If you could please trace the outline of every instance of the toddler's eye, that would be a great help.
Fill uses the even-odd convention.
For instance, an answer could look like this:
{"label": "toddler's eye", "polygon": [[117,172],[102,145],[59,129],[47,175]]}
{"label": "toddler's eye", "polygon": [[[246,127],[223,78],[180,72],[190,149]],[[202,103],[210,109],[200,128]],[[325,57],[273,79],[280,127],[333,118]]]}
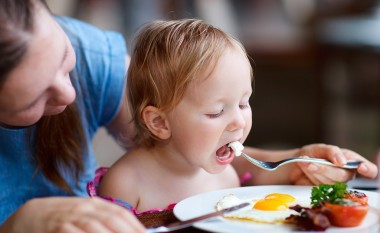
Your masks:
{"label": "toddler's eye", "polygon": [[242,109],[248,108],[250,106],[247,102],[247,104],[243,104],[239,105],[239,108]]}
{"label": "toddler's eye", "polygon": [[224,111],[225,110],[221,110],[219,113],[211,114],[205,114],[210,118],[216,118],[220,116],[221,116]]}

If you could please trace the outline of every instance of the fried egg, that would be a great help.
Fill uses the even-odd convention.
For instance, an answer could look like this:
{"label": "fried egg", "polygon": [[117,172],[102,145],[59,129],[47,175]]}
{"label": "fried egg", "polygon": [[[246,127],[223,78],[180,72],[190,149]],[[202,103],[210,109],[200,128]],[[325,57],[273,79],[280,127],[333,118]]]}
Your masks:
{"label": "fried egg", "polygon": [[306,207],[310,207],[310,200],[306,200],[298,198],[288,194],[278,193],[270,193],[264,197],[258,198],[253,198],[248,200],[239,198],[233,194],[228,195],[219,200],[216,205],[216,209],[219,210],[233,206],[245,202],[251,203],[251,205],[241,209],[224,215],[225,218],[232,219],[251,221],[257,223],[284,223],[286,218],[292,214],[299,215],[299,213],[288,208],[297,204]]}

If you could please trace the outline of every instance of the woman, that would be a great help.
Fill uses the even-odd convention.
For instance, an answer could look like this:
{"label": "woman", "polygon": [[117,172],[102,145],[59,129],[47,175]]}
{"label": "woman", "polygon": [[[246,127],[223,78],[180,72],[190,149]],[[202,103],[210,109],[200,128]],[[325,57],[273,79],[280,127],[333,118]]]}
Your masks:
{"label": "woman", "polygon": [[[98,199],[83,198],[86,194],[85,184],[93,178],[96,164],[90,144],[92,138],[98,127],[105,126],[116,139],[127,141],[130,130],[128,124],[130,117],[123,99],[124,79],[126,68],[126,49],[122,37],[118,34],[98,30],[90,26],[68,18],[53,18],[42,0],[1,0],[0,5],[0,134],[1,141],[0,154],[1,181],[0,186],[0,232],[144,232],[143,227],[130,213],[122,208]],[[273,153],[283,158],[302,154],[309,151],[308,156],[326,157],[338,163],[333,157],[344,159],[343,151],[336,147],[323,146],[333,153],[323,154],[319,153],[319,144],[297,150]],[[284,177],[283,182],[315,183],[326,177],[324,174],[311,172],[303,168],[294,169],[292,180]],[[321,167],[319,171],[325,171],[331,181],[340,179],[347,180],[353,175],[343,170]],[[357,171],[367,177],[374,177],[378,171],[373,164],[367,162]],[[236,168],[238,172],[253,168],[242,161]],[[360,156],[350,152],[344,156],[360,158]],[[255,151],[257,156],[271,152]],[[366,166],[367,170],[361,170]]]}
{"label": "woman", "polygon": [[52,196],[86,196],[85,185],[92,178],[96,164],[90,144],[92,137],[99,126],[106,125],[110,133],[115,134],[127,128],[125,105],[121,103],[123,95],[124,76],[126,68],[126,51],[124,41],[120,35],[108,32],[103,32],[69,19],[57,19],[59,23],[53,18],[43,3],[38,0],[5,0],[0,3],[0,116],[1,127],[0,132],[1,141],[0,156],[1,179],[0,190],[0,220],[2,224],[0,232],[143,232],[144,228],[127,210],[102,200],[74,197],[69,198],[47,197]]}

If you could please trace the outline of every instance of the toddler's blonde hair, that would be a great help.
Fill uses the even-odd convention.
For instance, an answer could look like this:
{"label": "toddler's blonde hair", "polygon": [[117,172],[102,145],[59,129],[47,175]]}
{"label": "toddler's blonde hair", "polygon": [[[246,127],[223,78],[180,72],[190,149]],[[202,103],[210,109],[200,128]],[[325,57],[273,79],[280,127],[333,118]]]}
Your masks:
{"label": "toddler's blonde hair", "polygon": [[134,125],[136,129],[136,135],[133,142],[137,146],[143,145],[148,147],[154,145],[155,142],[160,140],[151,133],[146,126],[142,116],[143,109],[147,106],[154,106],[165,112],[172,110],[180,101],[183,97],[186,90],[190,83],[201,77],[205,77],[204,72],[212,71],[225,50],[229,48],[235,48],[239,50],[247,56],[242,44],[229,35],[217,28],[198,19],[181,19],[183,20],[160,21],[154,21],[146,25],[140,32],[136,38],[134,49],[131,55],[131,60],[127,76],[127,95],[133,118]]}

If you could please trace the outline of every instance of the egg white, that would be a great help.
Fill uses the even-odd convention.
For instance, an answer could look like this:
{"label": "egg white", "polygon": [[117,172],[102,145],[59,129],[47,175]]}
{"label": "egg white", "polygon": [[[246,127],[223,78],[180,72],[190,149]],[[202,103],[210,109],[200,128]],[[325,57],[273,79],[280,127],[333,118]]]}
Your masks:
{"label": "egg white", "polygon": [[[253,208],[254,204],[262,198],[241,199],[233,194],[229,194],[218,201],[216,205],[216,209],[219,210],[233,206],[245,202],[251,203],[251,205],[224,215],[224,217],[230,219],[243,220],[250,221],[258,223],[269,223],[271,224],[284,223],[286,218],[292,214],[299,215],[299,213],[295,211],[290,209],[282,210],[261,210]],[[306,207],[310,206],[310,200],[301,199],[296,197],[296,201],[286,204],[289,206],[293,206],[297,204]]]}
{"label": "egg white", "polygon": [[243,150],[244,150],[244,146],[238,141],[234,141],[234,142],[229,143],[228,147],[230,147],[234,152],[235,156],[240,156]]}

